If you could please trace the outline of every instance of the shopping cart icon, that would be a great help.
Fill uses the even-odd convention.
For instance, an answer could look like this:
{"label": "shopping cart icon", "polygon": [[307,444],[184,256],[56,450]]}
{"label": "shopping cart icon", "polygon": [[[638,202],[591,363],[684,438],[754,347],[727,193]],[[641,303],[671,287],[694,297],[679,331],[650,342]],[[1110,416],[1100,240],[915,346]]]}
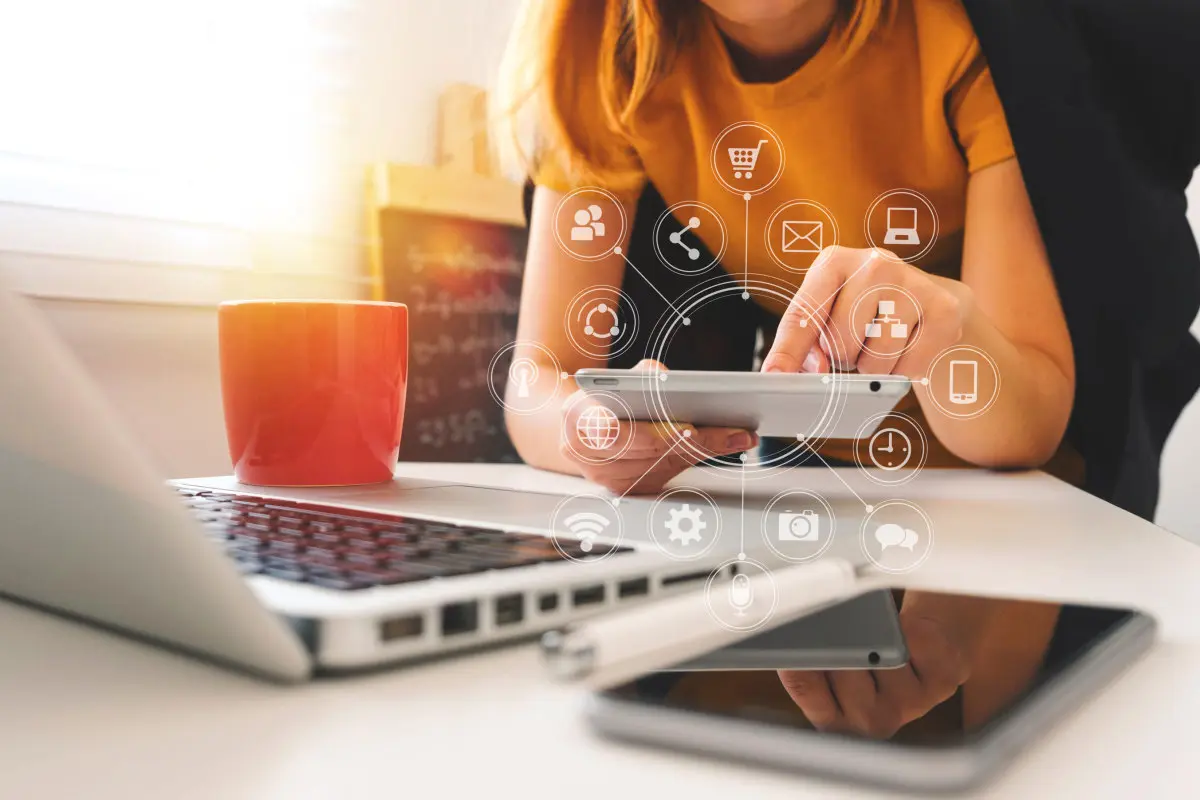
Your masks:
{"label": "shopping cart icon", "polygon": [[761,148],[768,141],[764,139],[759,141],[754,148],[744,148],[732,147],[728,148],[729,157],[734,170],[734,177],[750,179],[755,168]]}

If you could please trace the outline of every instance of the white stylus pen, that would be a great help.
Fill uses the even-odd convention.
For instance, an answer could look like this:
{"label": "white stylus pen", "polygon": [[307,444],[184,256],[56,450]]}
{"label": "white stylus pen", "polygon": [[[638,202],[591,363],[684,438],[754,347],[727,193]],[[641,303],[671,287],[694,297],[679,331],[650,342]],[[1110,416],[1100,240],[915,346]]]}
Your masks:
{"label": "white stylus pen", "polygon": [[[874,581],[861,579],[866,572],[841,559],[824,559],[813,563],[798,565],[744,579],[738,590],[748,598],[768,598],[774,588],[775,606],[765,626],[752,630],[731,630],[719,624],[710,612],[702,592],[691,592],[591,620],[543,635],[542,655],[552,675],[563,681],[581,681],[595,688],[615,685],[727,646],[760,632],[804,615],[829,604],[874,588]],[[713,593],[730,591],[732,582],[724,582],[713,588]]]}

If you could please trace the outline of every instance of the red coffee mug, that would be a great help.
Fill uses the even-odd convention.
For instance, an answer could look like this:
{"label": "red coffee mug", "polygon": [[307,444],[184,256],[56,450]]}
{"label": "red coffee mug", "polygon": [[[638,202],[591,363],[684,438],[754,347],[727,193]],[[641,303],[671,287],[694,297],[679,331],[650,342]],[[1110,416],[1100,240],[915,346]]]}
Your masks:
{"label": "red coffee mug", "polygon": [[408,376],[408,316],[406,306],[397,303],[341,301],[233,301],[219,305],[219,329],[221,380],[228,442],[235,475],[243,483],[266,486],[341,486],[391,481],[400,444]]}

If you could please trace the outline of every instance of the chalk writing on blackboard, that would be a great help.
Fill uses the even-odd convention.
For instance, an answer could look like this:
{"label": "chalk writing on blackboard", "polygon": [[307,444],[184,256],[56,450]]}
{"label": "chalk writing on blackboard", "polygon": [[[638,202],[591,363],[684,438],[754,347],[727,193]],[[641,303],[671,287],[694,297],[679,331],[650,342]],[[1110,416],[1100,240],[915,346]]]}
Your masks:
{"label": "chalk writing on blackboard", "polygon": [[381,215],[384,298],[408,304],[410,317],[410,375],[400,458],[412,461],[518,461],[505,429],[503,411],[489,393],[489,365],[495,354],[515,339],[527,232],[516,226],[387,208]]}

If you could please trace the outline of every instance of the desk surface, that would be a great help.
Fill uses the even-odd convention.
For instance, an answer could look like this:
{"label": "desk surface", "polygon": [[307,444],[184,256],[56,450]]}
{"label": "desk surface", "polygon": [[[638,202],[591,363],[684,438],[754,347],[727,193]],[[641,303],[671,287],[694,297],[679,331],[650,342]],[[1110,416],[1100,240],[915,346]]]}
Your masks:
{"label": "desk surface", "polygon": [[[268,685],[30,609],[0,601],[0,797],[309,798],[419,794],[490,796],[497,788],[518,787],[527,797],[614,797],[636,789],[638,796],[720,797],[858,797],[878,794],[850,787],[605,743],[586,732],[579,713],[579,694],[545,681],[532,646],[519,646],[351,679],[324,680],[292,690]],[[1200,548],[1045,476],[928,471],[903,492],[922,504],[936,523],[936,550],[905,585],[1138,606],[1159,617],[1163,632],[1152,652],[1103,694],[1063,722],[980,797],[1079,796],[1189,796],[1196,787],[1191,743],[1200,713],[1200,618]],[[405,465],[404,474],[545,491],[578,491],[577,481],[517,467],[473,465]],[[839,477],[827,471],[804,470],[804,485],[835,497],[849,494]],[[845,472],[843,478],[867,499],[883,499]],[[778,489],[797,479],[781,475],[772,486]]]}

